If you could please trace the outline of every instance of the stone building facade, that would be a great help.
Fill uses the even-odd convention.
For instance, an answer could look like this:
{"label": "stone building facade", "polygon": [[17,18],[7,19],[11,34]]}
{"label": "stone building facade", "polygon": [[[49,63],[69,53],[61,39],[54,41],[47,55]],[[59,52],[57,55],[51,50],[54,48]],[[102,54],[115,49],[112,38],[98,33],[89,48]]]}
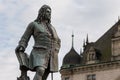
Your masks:
{"label": "stone building facade", "polygon": [[[63,60],[63,63],[60,70],[61,75],[61,79],[64,80],[120,80],[120,20],[115,24],[102,36],[95,42],[89,42],[88,37],[87,35],[86,42],[83,43],[83,52],[82,52],[79,54],[76,52],[73,46],[73,40],[72,43],[72,47],[70,51],[66,54]],[[75,35],[72,35],[72,39],[74,36]]]}

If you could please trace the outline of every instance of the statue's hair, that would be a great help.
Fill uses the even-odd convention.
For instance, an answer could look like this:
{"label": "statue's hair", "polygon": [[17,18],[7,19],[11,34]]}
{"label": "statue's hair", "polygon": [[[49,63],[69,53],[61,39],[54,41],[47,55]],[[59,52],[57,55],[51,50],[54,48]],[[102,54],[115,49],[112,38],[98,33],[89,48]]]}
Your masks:
{"label": "statue's hair", "polygon": [[[40,22],[44,19],[45,15],[45,13],[46,9],[50,9],[51,11],[51,8],[47,5],[43,5],[38,12],[38,16],[36,20],[34,21],[39,22]],[[48,20],[48,23],[52,22],[50,21],[52,20]]]}

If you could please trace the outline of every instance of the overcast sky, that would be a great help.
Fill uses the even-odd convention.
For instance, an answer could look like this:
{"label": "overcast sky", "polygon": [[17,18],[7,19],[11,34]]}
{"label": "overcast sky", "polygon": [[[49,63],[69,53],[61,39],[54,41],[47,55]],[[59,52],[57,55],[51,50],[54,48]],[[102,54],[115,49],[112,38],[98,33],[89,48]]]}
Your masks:
{"label": "overcast sky", "polygon": [[[65,54],[68,53],[71,47],[71,35],[73,30],[75,36],[74,39],[74,46],[75,50],[79,53],[82,48],[83,41],[86,37],[87,33],[88,34],[90,42],[94,42],[108,30],[113,25],[118,21],[118,16],[120,16],[120,0],[0,0],[0,74],[0,80],[16,80],[16,77],[20,75],[19,66],[14,50],[16,47],[21,37],[27,26],[30,22],[35,20],[38,14],[38,11],[40,7],[44,4],[45,4],[49,5],[52,9],[52,24],[56,29],[59,36],[62,42],[61,45],[61,49],[59,55],[59,68],[62,64],[62,60]],[[30,39],[29,45],[26,51],[29,54],[34,42],[32,38]],[[60,75],[61,74],[58,73],[54,74],[54,80],[62,80],[60,79]],[[34,73],[29,72],[29,76],[33,77]],[[50,76],[48,80],[52,80],[50,78]]]}

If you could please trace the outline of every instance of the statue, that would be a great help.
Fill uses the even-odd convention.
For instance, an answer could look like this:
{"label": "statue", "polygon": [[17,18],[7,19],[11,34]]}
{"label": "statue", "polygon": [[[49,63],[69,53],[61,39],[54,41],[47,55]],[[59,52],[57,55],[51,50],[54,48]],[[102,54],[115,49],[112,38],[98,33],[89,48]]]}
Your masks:
{"label": "statue", "polygon": [[[51,8],[47,5],[43,5],[40,9],[38,13],[38,15],[37,19],[29,24],[26,30],[20,40],[18,45],[15,50],[18,60],[20,64],[21,76],[16,80],[29,80],[29,76],[28,78],[27,73],[28,70],[33,71],[37,72],[36,73],[33,80],[46,80],[49,74],[50,73],[57,72],[58,70],[58,54],[60,47],[60,40],[54,28],[51,24]],[[32,35],[33,37],[35,42],[32,50],[30,56],[28,56],[25,52],[25,50],[28,44],[29,40]]]}

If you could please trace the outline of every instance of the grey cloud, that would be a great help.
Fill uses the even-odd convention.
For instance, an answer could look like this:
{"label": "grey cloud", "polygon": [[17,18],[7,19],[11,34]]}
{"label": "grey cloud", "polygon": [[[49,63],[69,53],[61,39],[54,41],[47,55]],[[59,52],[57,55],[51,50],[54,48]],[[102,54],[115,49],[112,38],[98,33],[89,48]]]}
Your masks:
{"label": "grey cloud", "polygon": [[[120,15],[120,8],[119,10],[120,4],[119,6],[120,1],[118,0],[113,0],[115,1],[109,0],[63,0],[49,0],[51,1],[45,0],[46,1],[40,0],[28,0],[30,1],[24,0],[2,0],[0,3],[2,6],[2,8],[0,8],[0,34],[1,34],[0,37],[2,39],[0,43],[3,46],[0,46],[0,52],[1,50],[0,59],[0,64],[4,64],[0,68],[4,68],[7,70],[0,70],[3,74],[0,75],[0,76],[2,79],[0,80],[7,80],[6,76],[12,78],[9,80],[15,80],[18,75],[20,74],[18,70],[19,67],[18,64],[16,57],[14,53],[14,49],[17,45],[18,41],[23,33],[29,22],[33,21],[36,17],[39,9],[43,4],[47,4],[51,6],[52,8],[52,23],[55,27],[60,37],[62,42],[62,46],[59,55],[59,59],[60,67],[62,64],[62,60],[64,55],[70,50],[71,46],[71,37],[72,31],[74,31],[75,37],[75,41],[74,45],[77,52],[79,53],[80,49],[82,46],[84,37],[85,39],[88,32],[90,41],[95,41],[116,22],[113,21],[117,20],[117,16]],[[5,61],[3,61],[5,57],[7,59],[11,60],[9,62]],[[56,74],[58,77],[56,77],[60,80],[60,74]],[[13,72],[15,73],[10,75],[10,74],[13,69],[15,69]],[[29,53],[31,49],[30,48],[26,50]],[[29,72],[29,75],[33,76],[33,73]],[[32,40],[32,44],[28,45],[32,47],[33,42],[33,41]]]}

